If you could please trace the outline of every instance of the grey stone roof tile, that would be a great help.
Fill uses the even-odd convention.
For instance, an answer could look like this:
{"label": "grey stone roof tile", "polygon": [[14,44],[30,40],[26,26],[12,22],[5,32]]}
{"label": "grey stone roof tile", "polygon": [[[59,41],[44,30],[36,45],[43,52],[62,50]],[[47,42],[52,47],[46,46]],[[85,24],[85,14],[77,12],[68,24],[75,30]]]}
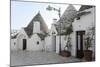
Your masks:
{"label": "grey stone roof tile", "polygon": [[33,18],[30,22],[27,27],[24,28],[25,31],[29,38],[30,37],[31,37],[33,33],[33,26],[34,28],[33,22],[38,21],[40,22],[40,30],[41,30],[45,33],[47,33],[48,29],[47,24],[46,26],[45,22],[40,13],[39,13],[34,17]]}

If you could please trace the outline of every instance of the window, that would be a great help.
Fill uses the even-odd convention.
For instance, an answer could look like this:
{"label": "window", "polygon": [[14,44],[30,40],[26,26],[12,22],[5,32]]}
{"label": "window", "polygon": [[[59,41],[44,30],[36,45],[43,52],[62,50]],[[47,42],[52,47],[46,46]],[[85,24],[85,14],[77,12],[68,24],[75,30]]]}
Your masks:
{"label": "window", "polygon": [[77,20],[80,20],[80,17],[77,17]]}
{"label": "window", "polygon": [[15,45],[16,45],[15,41],[14,44]]}
{"label": "window", "polygon": [[37,45],[39,45],[39,41],[37,41]]}

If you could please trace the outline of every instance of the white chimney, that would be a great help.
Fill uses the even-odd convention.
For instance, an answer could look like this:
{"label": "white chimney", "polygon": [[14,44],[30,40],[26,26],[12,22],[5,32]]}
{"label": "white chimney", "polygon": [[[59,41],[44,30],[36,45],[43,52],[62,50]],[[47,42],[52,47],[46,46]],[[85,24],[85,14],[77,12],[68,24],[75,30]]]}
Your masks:
{"label": "white chimney", "polygon": [[54,24],[58,21],[57,20],[55,17],[53,20],[53,24]]}
{"label": "white chimney", "polygon": [[35,21],[33,23],[34,27],[33,25],[33,33],[40,33],[40,22],[36,21]]}

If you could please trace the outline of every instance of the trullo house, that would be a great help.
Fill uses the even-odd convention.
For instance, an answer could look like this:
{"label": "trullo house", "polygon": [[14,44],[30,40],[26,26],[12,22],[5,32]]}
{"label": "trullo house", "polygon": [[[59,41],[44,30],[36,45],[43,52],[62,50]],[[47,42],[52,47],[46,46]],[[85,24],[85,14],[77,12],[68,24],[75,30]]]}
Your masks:
{"label": "trullo house", "polygon": [[[59,44],[60,41],[61,40],[61,50],[65,50],[63,49],[67,50],[68,50],[68,47],[66,47],[66,49],[65,48],[65,46],[68,44],[66,44],[68,40],[68,37],[70,37],[71,47],[69,50],[70,50],[72,56],[76,57],[80,56],[83,57],[83,52],[86,48],[85,47],[85,41],[87,40],[85,40],[88,35],[92,38],[91,44],[92,43],[91,47],[89,49],[93,51],[93,58],[95,54],[95,7],[93,6],[86,5],[82,5],[78,11],[77,12],[73,5],[69,5],[63,14],[60,18],[61,19],[57,21],[56,22],[54,18],[54,22],[55,21],[52,25],[50,33],[50,34],[55,37],[57,38],[53,39],[53,41],[55,40],[56,47],[55,50],[56,48],[56,53],[59,53],[59,49],[60,45],[59,47],[60,42]],[[61,39],[59,37],[60,35],[61,37]],[[61,23],[61,27],[60,26]],[[80,54],[81,52],[81,56]],[[61,29],[61,32],[60,30]]]}
{"label": "trullo house", "polygon": [[19,32],[12,36],[11,37],[11,50],[28,50],[31,51],[29,50],[34,51],[40,51],[44,50],[44,45],[45,41],[44,43],[45,38],[46,34],[47,36],[48,28],[40,13],[41,12],[37,13],[38,14],[34,17],[32,19],[28,25],[26,26],[28,27],[23,28],[20,30],[19,31]]}
{"label": "trullo house", "polygon": [[[54,20],[54,21],[51,27],[50,34],[52,37],[53,41],[56,41],[56,43],[54,42],[56,46],[55,51],[56,49],[56,53],[59,53],[60,48],[59,50],[60,46],[62,51],[63,49],[64,51],[64,47],[65,48],[68,37],[67,35],[69,35],[72,31],[71,27],[72,25],[72,21],[73,23],[75,16],[76,18],[77,11],[73,5],[69,5],[64,12],[58,21],[55,19]],[[70,32],[67,31],[70,30]],[[62,46],[59,45],[60,43],[61,45]],[[61,28],[60,26],[61,24]],[[60,42],[61,40],[61,44]],[[68,30],[68,28],[69,28],[69,29]],[[54,37],[55,37],[55,38],[54,39]],[[60,39],[60,37],[61,37],[61,38]],[[67,48],[66,47],[66,49],[67,49]]]}

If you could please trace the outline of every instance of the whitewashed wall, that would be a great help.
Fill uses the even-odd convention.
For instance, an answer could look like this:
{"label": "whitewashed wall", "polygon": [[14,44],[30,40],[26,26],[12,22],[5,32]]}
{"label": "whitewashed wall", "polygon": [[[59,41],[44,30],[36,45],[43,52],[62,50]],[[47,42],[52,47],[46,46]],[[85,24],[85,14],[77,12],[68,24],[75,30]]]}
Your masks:
{"label": "whitewashed wall", "polygon": [[[91,8],[84,11],[91,11],[91,13],[86,15],[81,16],[79,20],[76,20],[75,18],[75,20],[72,25],[73,25],[73,33],[71,34],[72,42],[72,52],[71,50],[72,56],[76,56],[76,31],[83,31],[83,30],[87,33],[88,30],[86,30],[90,27],[96,26],[95,25],[95,8]],[[94,50],[94,49],[95,48],[91,49]]]}
{"label": "whitewashed wall", "polygon": [[[63,35],[62,37],[61,35],[61,50],[64,50],[64,48],[66,45],[67,40],[67,36]],[[67,51],[67,48],[66,49]]]}
{"label": "whitewashed wall", "polygon": [[[49,33],[51,35],[57,35],[57,31],[54,25],[55,24],[52,24],[51,29]],[[55,32],[55,34],[51,34],[54,32]]]}
{"label": "whitewashed wall", "polygon": [[47,51],[51,51],[56,52],[56,37],[54,36],[47,36],[45,39],[45,50]]}
{"label": "whitewashed wall", "polygon": [[[11,43],[10,47],[11,45],[10,49],[11,47],[11,51],[17,50],[18,48],[17,44],[17,40],[15,39],[11,39]],[[14,45],[14,43],[15,43],[15,44]]]}
{"label": "whitewashed wall", "polygon": [[45,50],[48,51],[52,51],[52,45],[51,36],[47,36],[45,39]]}
{"label": "whitewashed wall", "polygon": [[[18,50],[23,50],[23,39],[26,39],[28,43],[28,37],[25,32],[23,28],[19,31],[19,33],[17,37],[17,42]],[[27,50],[27,47],[26,48]]]}
{"label": "whitewashed wall", "polygon": [[[64,50],[64,47],[66,46],[67,40],[68,37],[64,35],[62,35],[61,38],[61,50]],[[56,36],[56,53],[59,53],[59,48],[60,40],[59,36]],[[67,46],[65,49],[66,50],[67,50]]]}
{"label": "whitewashed wall", "polygon": [[43,47],[42,50],[45,51],[45,40],[42,40],[41,43]]}
{"label": "whitewashed wall", "polygon": [[71,54],[72,56],[76,56],[76,32],[72,32],[74,33],[70,34],[71,38],[71,46],[72,44],[71,50]]}
{"label": "whitewashed wall", "polygon": [[73,22],[73,27],[74,31],[86,30],[87,32],[87,28],[90,27],[95,26],[95,9],[94,8],[90,8],[90,9],[84,11],[91,11],[91,13],[86,15],[81,16],[79,20],[74,19],[76,20]]}
{"label": "whitewashed wall", "polygon": [[[11,39],[11,50],[22,50],[23,48],[23,42],[22,44],[23,41],[21,40],[25,39],[29,39],[28,38],[24,30],[23,31],[23,27],[19,32],[18,36],[14,39]],[[14,41],[16,44],[14,46]]]}
{"label": "whitewashed wall", "polygon": [[[22,28],[19,32],[19,33],[16,39],[12,39],[11,42],[11,50],[23,50],[23,39],[26,39],[27,40],[26,49],[26,50],[33,51],[42,51],[44,48],[43,49],[44,45],[44,41],[40,39],[40,37],[36,34],[32,35],[32,37],[30,38],[28,37],[23,29]],[[14,47],[14,42],[16,42],[16,45]],[[37,41],[39,41],[39,44],[37,44]]]}
{"label": "whitewashed wall", "polygon": [[[24,34],[20,34],[17,39],[18,50],[23,50],[23,39],[29,40],[28,39]],[[26,48],[27,50],[27,47]]]}
{"label": "whitewashed wall", "polygon": [[[43,50],[43,46],[42,42],[40,38],[37,34],[33,34],[35,35],[31,35],[33,36],[29,39],[27,47],[27,50],[32,51],[42,51]],[[39,42],[39,44],[36,43]]]}
{"label": "whitewashed wall", "polygon": [[[76,36],[75,38],[76,33],[72,33],[71,35],[70,33],[71,39],[71,46],[72,44],[71,51],[71,55],[74,56],[76,55]],[[65,47],[68,40],[68,36],[63,35],[62,37],[61,35],[61,50],[64,50],[64,46]],[[59,53],[59,44],[60,40],[59,42],[59,36],[56,36],[56,53]],[[67,46],[65,49],[66,50],[68,50]]]}
{"label": "whitewashed wall", "polygon": [[59,53],[59,36],[56,36],[56,53]]}

